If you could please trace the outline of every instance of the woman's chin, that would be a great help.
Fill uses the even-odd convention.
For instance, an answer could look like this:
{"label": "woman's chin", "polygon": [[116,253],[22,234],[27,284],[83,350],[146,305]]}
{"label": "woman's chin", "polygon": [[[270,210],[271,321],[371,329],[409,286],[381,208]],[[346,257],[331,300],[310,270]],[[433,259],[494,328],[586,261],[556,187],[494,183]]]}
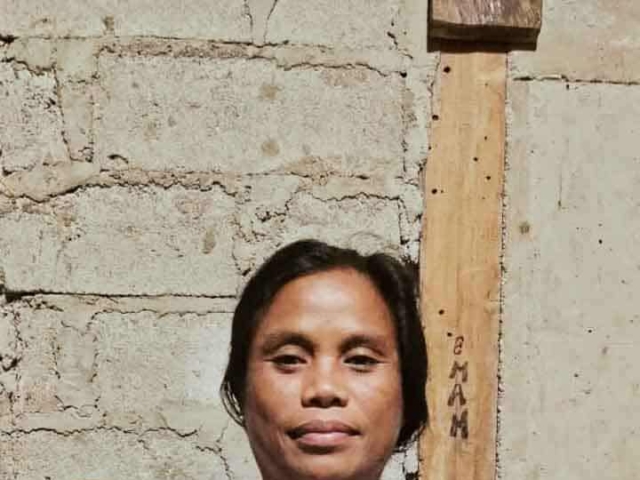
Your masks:
{"label": "woman's chin", "polygon": [[358,465],[362,466],[367,463],[353,451],[337,451],[332,453],[318,454],[299,452],[296,456],[295,463],[296,469],[300,476],[297,478],[302,478],[310,480],[345,480],[357,478],[363,478],[363,472],[359,471]]}

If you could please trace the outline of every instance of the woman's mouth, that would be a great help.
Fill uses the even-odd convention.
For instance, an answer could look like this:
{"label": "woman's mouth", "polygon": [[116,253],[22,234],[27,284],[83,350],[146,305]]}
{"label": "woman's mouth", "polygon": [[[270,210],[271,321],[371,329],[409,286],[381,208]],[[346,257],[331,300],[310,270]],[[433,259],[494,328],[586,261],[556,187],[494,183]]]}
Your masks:
{"label": "woman's mouth", "polygon": [[349,425],[339,421],[326,421],[314,420],[302,424],[288,432],[289,436],[303,449],[319,452],[326,452],[342,446],[360,433],[357,430]]}

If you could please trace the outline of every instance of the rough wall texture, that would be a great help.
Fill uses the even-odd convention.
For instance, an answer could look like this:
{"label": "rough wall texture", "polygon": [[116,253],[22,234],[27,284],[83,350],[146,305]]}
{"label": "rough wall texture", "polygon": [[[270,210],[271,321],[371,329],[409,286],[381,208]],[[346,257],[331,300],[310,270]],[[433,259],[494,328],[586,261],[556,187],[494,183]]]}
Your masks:
{"label": "rough wall texture", "polygon": [[634,0],[545,0],[544,25],[537,52],[517,52],[510,55],[509,113],[505,229],[505,271],[503,284],[502,361],[499,450],[500,477],[507,480],[565,480],[636,479],[640,470],[640,371],[637,367],[640,330],[640,94],[639,3]]}
{"label": "rough wall texture", "polygon": [[[225,362],[235,296],[256,265],[280,245],[298,238],[315,237],[366,250],[385,250],[417,257],[422,206],[419,172],[427,157],[432,85],[437,55],[426,53],[426,3],[412,0],[349,1],[228,0],[220,1],[5,1],[0,4],[0,284],[4,293],[0,309],[0,480],[55,479],[256,479],[256,469],[242,431],[229,421],[217,394]],[[414,452],[395,459],[384,474],[388,480],[406,477],[418,469]]]}
{"label": "rough wall texture", "polygon": [[[279,245],[297,238],[313,236],[367,250],[382,249],[417,257],[422,206],[419,172],[427,158],[432,86],[438,55],[426,53],[426,0],[351,0],[93,1],[5,0],[0,4],[0,288],[0,480],[155,479],[255,479],[255,468],[243,434],[224,414],[217,393],[224,363],[234,297],[253,268]],[[546,0],[543,31],[537,52],[512,52],[510,63],[499,463],[501,479],[635,480],[640,467],[639,416],[640,377],[633,363],[640,340],[638,289],[640,285],[640,154],[640,50],[636,33],[640,10],[636,0]],[[417,461],[411,452],[388,466],[386,480],[413,478]]]}

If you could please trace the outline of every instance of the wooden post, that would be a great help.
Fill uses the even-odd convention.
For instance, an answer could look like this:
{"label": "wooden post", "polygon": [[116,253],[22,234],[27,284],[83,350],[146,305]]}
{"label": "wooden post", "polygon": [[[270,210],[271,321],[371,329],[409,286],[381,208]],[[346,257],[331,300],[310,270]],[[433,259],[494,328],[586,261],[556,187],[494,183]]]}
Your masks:
{"label": "wooden post", "polygon": [[442,53],[440,69],[440,108],[432,126],[432,149],[427,164],[425,179],[426,208],[421,249],[422,286],[421,293],[428,351],[431,360],[427,396],[431,412],[431,424],[421,442],[421,477],[430,480],[494,480],[496,427],[501,229],[501,202],[504,155],[504,114],[506,59],[504,53],[459,53]]}
{"label": "wooden post", "polygon": [[434,95],[434,114],[430,136],[431,150],[424,172],[425,204],[421,250],[421,304],[430,363],[427,397],[430,409],[430,424],[420,441],[420,478],[428,480],[495,480],[499,348],[499,310],[501,275],[502,198],[504,177],[505,133],[505,107],[508,46],[496,47],[487,42],[518,43],[535,39],[539,31],[542,8],[541,0],[431,0],[430,33],[431,38],[461,38],[475,41],[467,44],[440,42],[441,57]]}

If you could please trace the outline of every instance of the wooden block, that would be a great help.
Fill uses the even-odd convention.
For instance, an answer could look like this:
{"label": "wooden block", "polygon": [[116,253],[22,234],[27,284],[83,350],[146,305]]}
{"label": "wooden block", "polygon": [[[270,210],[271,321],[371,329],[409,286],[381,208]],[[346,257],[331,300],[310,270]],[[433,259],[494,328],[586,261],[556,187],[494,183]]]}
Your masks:
{"label": "wooden block", "polygon": [[431,152],[425,168],[425,206],[421,250],[421,304],[430,363],[427,396],[431,415],[430,424],[420,441],[420,478],[428,480],[494,480],[496,447],[500,276],[505,125],[506,53],[470,52],[442,53],[437,91],[439,95],[431,131]]}
{"label": "wooden block", "polygon": [[535,42],[542,25],[542,0],[431,0],[429,33],[432,38],[477,40],[507,43],[520,43]]}

